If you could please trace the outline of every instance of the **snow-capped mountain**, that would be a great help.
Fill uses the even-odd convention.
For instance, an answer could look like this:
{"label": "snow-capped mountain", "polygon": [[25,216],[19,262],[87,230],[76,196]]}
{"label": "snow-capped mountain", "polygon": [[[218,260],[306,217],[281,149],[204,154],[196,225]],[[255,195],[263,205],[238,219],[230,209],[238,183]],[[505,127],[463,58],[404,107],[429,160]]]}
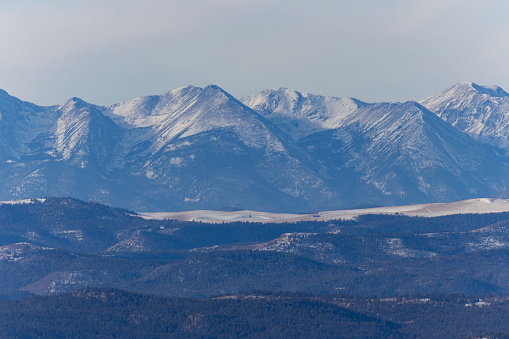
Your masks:
{"label": "snow-capped mountain", "polygon": [[0,90],[0,155],[2,160],[6,161],[12,158],[19,158],[20,155],[32,152],[30,145],[32,140],[47,128],[48,120],[54,120],[53,116],[49,117],[52,112],[47,112],[44,108],[22,101],[9,95],[6,91]]}
{"label": "snow-capped mountain", "polygon": [[341,120],[359,108],[368,104],[352,98],[338,98],[302,93],[294,90],[283,88],[275,90],[268,90],[240,99],[243,103],[271,121],[282,130],[290,135],[296,140],[306,136],[317,132],[334,128],[340,125]]}
{"label": "snow-capped mountain", "polygon": [[421,104],[455,127],[481,142],[504,149],[509,155],[509,94],[501,88],[497,86],[482,86],[469,82],[461,82],[441,92],[422,101]]}
{"label": "snow-capped mountain", "polygon": [[[415,102],[370,104],[351,98],[336,98],[307,94],[287,89],[269,90],[238,100],[217,86],[197,87],[187,86],[159,95],[138,98],[108,107],[93,105],[76,98],[55,106],[44,107],[21,101],[0,90],[0,197],[0,201],[48,196],[67,196],[96,201],[140,211],[207,209],[243,209],[300,212],[350,207],[360,204],[377,204],[381,205],[454,200],[492,195],[509,189],[509,173],[506,157],[492,147],[475,140]],[[483,88],[490,93],[485,105],[505,96],[503,90]],[[508,138],[501,121],[490,135]]]}
{"label": "snow-capped mountain", "polygon": [[[509,180],[508,168],[499,158],[496,153],[458,131],[415,102],[393,103],[374,104],[363,107],[346,118],[338,128],[330,135],[342,143],[338,153],[342,153],[345,168],[352,168],[361,175],[362,182],[373,186],[385,196],[379,203],[383,204],[385,197],[402,202],[410,200],[417,202],[428,201],[430,197],[441,202],[458,200],[462,197],[489,196],[499,187],[506,187]],[[327,153],[328,147],[320,149],[315,145],[315,150]]]}
{"label": "snow-capped mountain", "polygon": [[388,200],[392,203],[425,202],[432,197],[436,201],[449,201],[465,197],[486,196],[506,187],[509,179],[509,169],[504,161],[493,151],[452,127],[416,102],[367,104],[354,99],[329,98],[300,93],[284,89],[261,92],[241,100],[287,132],[324,166],[323,175],[330,178],[337,190],[357,203],[385,204]]}
{"label": "snow-capped mountain", "polygon": [[318,166],[287,136],[265,119],[216,86],[209,86],[203,89],[189,86],[171,91],[160,96],[143,97],[109,107],[99,107],[74,98],[60,105],[49,107],[40,107],[23,103],[7,95],[8,102],[12,101],[19,106],[2,105],[2,115],[16,117],[16,121],[2,120],[2,127],[16,131],[4,142],[7,155],[1,170],[4,176],[2,194],[5,199],[35,196],[62,195],[101,201],[134,209],[165,210],[204,208],[241,208],[247,206],[258,209],[286,209],[295,211],[304,208],[308,210],[318,208],[316,204],[334,200],[335,194],[321,178]]}
{"label": "snow-capped mountain", "polygon": [[8,95],[4,91],[0,101],[0,128],[6,138],[2,140],[2,144],[0,173],[3,179],[0,183],[2,197],[67,196],[75,196],[90,200],[111,184],[103,174],[103,167],[110,156],[122,130],[109,118],[102,114],[102,107],[89,104],[77,98],[73,98],[62,104],[48,107],[42,107],[21,101]]}
{"label": "snow-capped mountain", "polygon": [[205,208],[211,205],[215,208],[241,208],[247,205],[252,205],[259,209],[285,208],[292,209],[304,206],[311,209],[317,201],[323,202],[334,197],[334,193],[324,182],[306,154],[274,126],[217,86],[209,86],[203,89],[189,86],[171,91],[161,96],[145,97],[110,107],[105,113],[126,130],[120,145],[121,151],[110,168],[112,173],[119,172],[129,180],[135,176],[146,185],[153,186],[152,191],[165,196],[178,209]]}

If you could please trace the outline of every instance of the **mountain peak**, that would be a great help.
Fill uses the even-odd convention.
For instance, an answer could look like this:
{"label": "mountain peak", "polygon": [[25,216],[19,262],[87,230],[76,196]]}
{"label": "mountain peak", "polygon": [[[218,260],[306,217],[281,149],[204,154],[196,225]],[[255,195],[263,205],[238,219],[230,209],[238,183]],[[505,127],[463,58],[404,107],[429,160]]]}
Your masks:
{"label": "mountain peak", "polygon": [[0,158],[3,183],[0,188],[4,201],[28,196],[71,195],[138,209],[182,209],[234,207],[288,210],[346,207],[357,203],[400,203],[405,199],[442,201],[488,194],[507,189],[509,180],[504,158],[456,130],[451,125],[478,138],[482,142],[509,147],[507,136],[509,98],[501,89],[463,82],[433,98],[448,124],[414,101],[399,103],[364,103],[355,99],[308,94],[285,88],[267,90],[242,99],[242,104],[217,85],[181,87],[160,95],[146,96],[107,107],[95,106],[75,97],[59,105],[42,107],[20,101],[1,92]]}
{"label": "mountain peak", "polygon": [[470,87],[475,83],[468,81],[461,81],[457,83],[450,87]]}
{"label": "mountain peak", "polygon": [[211,92],[215,94],[223,95],[229,99],[231,100],[238,101],[238,100],[226,91],[220,87],[216,85],[211,84],[202,89],[205,92]]}
{"label": "mountain peak", "polygon": [[461,131],[464,132],[480,142],[504,149],[509,151],[509,94],[501,88],[497,86],[481,86],[477,84],[469,82],[461,82],[443,91],[420,102],[424,106],[441,118],[449,123]]}
{"label": "mountain peak", "polygon": [[479,85],[475,83],[466,81],[463,81],[456,84],[441,92],[439,95],[446,93],[453,93],[456,95],[459,93],[477,93],[484,94],[488,95],[492,97],[504,97],[509,96],[509,94],[502,89],[501,87],[497,86],[487,86]]}
{"label": "mountain peak", "polygon": [[462,81],[442,91],[419,102],[421,104],[432,111],[437,113],[439,106],[444,104],[453,105],[471,105],[473,101],[498,100],[509,96],[508,93],[498,86],[482,86],[472,82]]}
{"label": "mountain peak", "polygon": [[205,90],[211,89],[215,90],[219,90],[223,92],[225,91],[220,87],[216,85],[212,84],[210,84],[203,88]]}
{"label": "mountain peak", "polygon": [[362,106],[367,104],[352,98],[340,98],[303,93],[286,88],[266,90],[241,99],[242,103],[254,110],[275,124],[285,132],[297,140],[313,133],[337,127],[344,118]]}
{"label": "mountain peak", "polygon": [[[197,88],[197,87],[190,85],[186,85],[188,86],[183,86],[173,89],[162,94],[160,95],[162,96],[173,93],[186,92],[194,90],[198,89]],[[159,95],[150,95],[148,96],[143,96],[139,98],[152,97],[156,97]],[[132,98],[131,100],[133,100]]]}
{"label": "mountain peak", "polygon": [[277,89],[274,91],[279,92],[287,95],[296,96],[308,96],[308,94],[306,93],[299,92],[299,91],[284,87],[281,87]]}
{"label": "mountain peak", "polygon": [[493,97],[505,97],[509,96],[509,94],[502,89],[501,87],[497,86],[481,86],[474,83],[472,83],[471,86],[478,91],[484,94],[487,94]]}
{"label": "mountain peak", "polygon": [[77,97],[73,97],[61,104],[59,106],[63,108],[82,108],[89,105],[91,105],[81,99]]}

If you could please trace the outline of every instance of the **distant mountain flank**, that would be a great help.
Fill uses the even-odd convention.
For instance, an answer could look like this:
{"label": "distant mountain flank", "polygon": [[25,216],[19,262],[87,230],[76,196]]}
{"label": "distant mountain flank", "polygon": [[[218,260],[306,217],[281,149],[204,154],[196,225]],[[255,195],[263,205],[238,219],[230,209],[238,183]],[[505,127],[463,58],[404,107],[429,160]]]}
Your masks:
{"label": "distant mountain flank", "polygon": [[498,87],[481,86],[471,83],[460,83],[421,102],[391,103],[366,103],[353,98],[337,98],[302,93],[289,89],[268,90],[238,100],[217,86],[179,88],[160,95],[143,97],[106,107],[91,104],[75,97],[59,105],[45,107],[22,101],[0,90],[0,201],[51,196],[70,196],[140,211],[170,211],[208,209],[245,209],[275,212],[308,212],[346,208],[361,204],[398,205],[432,202],[443,202],[496,195],[509,189],[509,95]]}
{"label": "distant mountain flank", "polygon": [[480,142],[501,148],[507,153],[509,152],[509,94],[501,88],[497,86],[482,86],[469,82],[461,82],[443,91],[420,102],[424,106],[461,131],[467,134]]}

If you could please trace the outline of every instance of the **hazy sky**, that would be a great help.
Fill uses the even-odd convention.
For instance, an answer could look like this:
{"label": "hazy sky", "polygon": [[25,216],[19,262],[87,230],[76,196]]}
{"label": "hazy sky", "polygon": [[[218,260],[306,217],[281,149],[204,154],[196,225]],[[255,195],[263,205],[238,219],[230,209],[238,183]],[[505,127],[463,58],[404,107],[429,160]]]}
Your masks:
{"label": "hazy sky", "polygon": [[343,97],[350,96],[366,101],[392,101],[419,100],[463,80],[485,85],[499,85],[509,91],[509,0],[472,1],[468,0],[164,0],[37,0],[17,0],[0,2],[0,88],[21,99],[43,105],[57,104],[75,96],[96,104],[107,105],[150,94],[160,94],[180,86],[217,84],[237,98],[270,88],[287,87],[305,92]]}

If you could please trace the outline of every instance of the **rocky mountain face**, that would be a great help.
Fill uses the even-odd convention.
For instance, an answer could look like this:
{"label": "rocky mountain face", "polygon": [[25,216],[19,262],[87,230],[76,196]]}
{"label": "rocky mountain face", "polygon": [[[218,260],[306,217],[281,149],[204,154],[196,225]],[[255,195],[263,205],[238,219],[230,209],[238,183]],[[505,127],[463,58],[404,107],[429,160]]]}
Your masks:
{"label": "rocky mountain face", "polygon": [[384,204],[403,204],[407,201],[419,202],[430,201],[447,201],[462,196],[486,196],[503,190],[507,187],[509,170],[506,159],[497,152],[440,119],[433,113],[417,102],[367,104],[354,99],[341,99],[310,95],[284,89],[263,92],[243,99],[244,103],[283,129],[303,148],[322,164],[322,174],[331,179],[335,188],[357,203]]}
{"label": "rocky mountain face", "polygon": [[[0,199],[7,200],[48,196],[71,196],[86,200],[93,200],[140,211],[207,209],[244,209],[297,212],[344,208],[362,204],[383,205],[455,200],[496,194],[509,188],[508,159],[499,148],[507,147],[508,132],[507,93],[499,89],[463,83],[422,102],[368,104],[355,99],[318,96],[285,89],[269,90],[238,100],[216,86],[179,88],[158,96],[143,97],[108,107],[97,106],[75,98],[57,106],[43,107],[21,101],[0,91]],[[483,128],[469,126],[476,119],[483,122]]]}
{"label": "rocky mountain face", "polygon": [[[455,196],[488,196],[494,188],[489,185],[505,187],[508,178],[505,164],[494,154],[463,134],[459,133],[415,102],[408,102],[401,104],[376,104],[359,110],[345,119],[344,123],[329,135],[342,143],[341,151],[345,160],[343,169],[352,169],[360,175],[361,182],[375,188],[383,194],[381,205],[386,198],[402,205],[408,199],[418,202],[426,201],[431,195],[437,201],[446,201]],[[331,153],[328,147],[317,148],[320,152]],[[337,161],[328,166],[338,166]],[[324,141],[320,140],[318,144],[324,146]]]}
{"label": "rocky mountain face", "polygon": [[441,92],[422,101],[421,104],[458,129],[479,141],[502,149],[508,154],[509,152],[509,94],[501,88],[497,86],[482,86],[469,82],[461,82]]}
{"label": "rocky mountain face", "polygon": [[293,139],[297,140],[314,133],[335,128],[339,126],[343,118],[344,118],[359,108],[369,104],[350,98],[342,98],[328,97],[303,93],[288,89],[281,88],[276,90],[267,90],[242,99],[241,100],[245,105],[251,108],[272,122],[283,131],[290,135]]}
{"label": "rocky mountain face", "polygon": [[0,111],[2,115],[1,127],[8,131],[3,146],[3,179],[2,199],[39,196],[75,196],[83,199],[101,201],[138,210],[168,210],[207,208],[217,209],[224,208],[286,209],[293,210],[313,208],[312,203],[334,199],[335,194],[322,179],[309,156],[276,127],[216,86],[203,88],[185,87],[157,96],[140,98],[110,107],[98,107],[74,98],[61,105],[50,107],[40,107],[20,101],[5,94]]}

